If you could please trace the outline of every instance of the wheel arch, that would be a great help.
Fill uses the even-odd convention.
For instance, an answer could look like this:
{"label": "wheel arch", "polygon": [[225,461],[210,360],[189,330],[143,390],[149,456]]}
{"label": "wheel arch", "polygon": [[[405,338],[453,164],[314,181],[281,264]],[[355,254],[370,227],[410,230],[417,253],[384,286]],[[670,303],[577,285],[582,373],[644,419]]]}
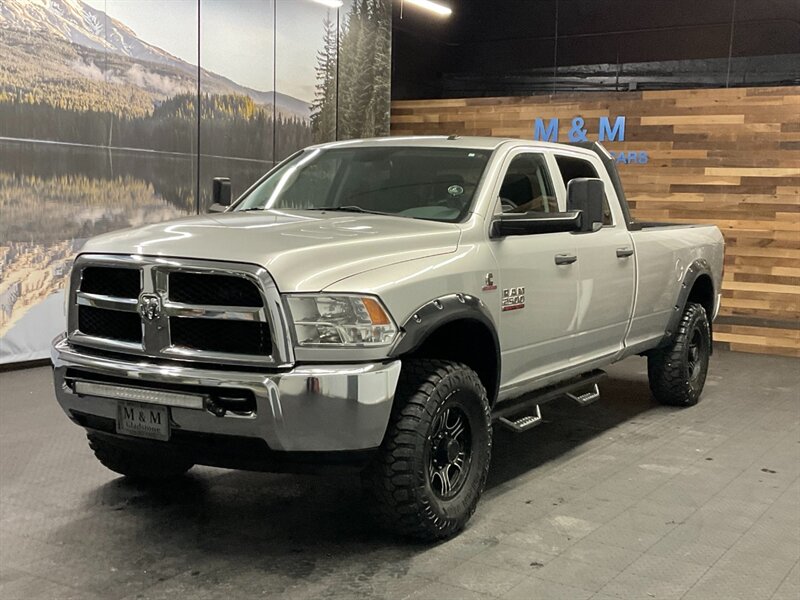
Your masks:
{"label": "wheel arch", "polygon": [[670,343],[674,337],[686,306],[690,302],[699,303],[705,310],[708,318],[709,328],[712,334],[711,352],[713,353],[713,333],[712,322],[716,300],[716,292],[714,285],[711,267],[707,260],[701,258],[695,260],[689,267],[686,272],[675,303],[673,312],[668,322],[664,337],[657,347],[662,348]]}
{"label": "wheel arch", "polygon": [[403,334],[390,352],[390,357],[419,357],[445,359],[464,363],[475,371],[486,389],[490,405],[494,404],[499,390],[501,361],[500,345],[495,325],[486,306],[480,299],[466,293],[454,293],[430,300],[417,309],[402,326]]}

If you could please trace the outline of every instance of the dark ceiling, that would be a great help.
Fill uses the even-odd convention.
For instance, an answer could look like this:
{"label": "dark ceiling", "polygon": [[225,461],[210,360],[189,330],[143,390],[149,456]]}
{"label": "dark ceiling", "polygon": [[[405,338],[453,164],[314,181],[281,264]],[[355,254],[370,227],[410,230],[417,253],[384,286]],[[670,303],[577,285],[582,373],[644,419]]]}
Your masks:
{"label": "dark ceiling", "polygon": [[452,7],[453,16],[442,18],[395,0],[393,32],[393,98],[440,97],[456,90],[469,95],[480,95],[482,85],[515,94],[515,82],[547,78],[549,86],[556,79],[571,76],[579,65],[607,65],[594,71],[597,76],[632,66],[648,62],[651,80],[654,71],[663,70],[664,87],[675,86],[675,70],[703,71],[699,82],[741,84],[745,81],[736,70],[747,69],[764,71],[764,62],[753,63],[748,57],[773,57],[769,68],[781,72],[777,78],[795,77],[800,58],[800,0],[437,0]]}

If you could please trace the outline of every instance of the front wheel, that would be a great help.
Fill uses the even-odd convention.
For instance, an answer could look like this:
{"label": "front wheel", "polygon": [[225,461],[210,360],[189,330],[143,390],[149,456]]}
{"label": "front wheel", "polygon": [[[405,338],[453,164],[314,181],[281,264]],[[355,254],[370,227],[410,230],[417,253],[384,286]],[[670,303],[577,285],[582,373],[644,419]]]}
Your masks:
{"label": "front wheel", "polygon": [[688,303],[679,323],[678,330],[669,346],[653,351],[648,357],[648,377],[651,390],[656,399],[662,404],[685,407],[697,404],[703,389],[708,369],[712,343],[709,322],[704,308],[698,303]]}
{"label": "front wheel", "polygon": [[473,514],[484,486],[489,466],[491,450],[491,425],[489,404],[486,392],[477,374],[465,365],[448,361],[424,359],[412,359],[404,362],[397,390],[393,414],[378,456],[362,475],[370,503],[382,525],[400,534],[425,540],[434,540],[450,537],[462,529]]}

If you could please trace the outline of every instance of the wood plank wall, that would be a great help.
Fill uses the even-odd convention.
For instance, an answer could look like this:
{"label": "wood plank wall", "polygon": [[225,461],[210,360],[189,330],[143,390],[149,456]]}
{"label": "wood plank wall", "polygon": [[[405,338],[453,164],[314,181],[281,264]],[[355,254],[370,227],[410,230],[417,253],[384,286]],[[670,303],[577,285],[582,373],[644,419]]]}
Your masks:
{"label": "wood plank wall", "polygon": [[392,135],[445,134],[503,136],[532,139],[535,118],[560,118],[559,141],[568,141],[571,122],[576,115],[584,118],[589,140],[596,140],[600,116],[626,116],[626,141],[605,143],[610,151],[647,151],[649,163],[620,165],[621,176],[636,219],[717,224],[726,236],[726,252],[722,310],[714,329],[717,344],[738,351],[800,356],[800,87],[774,87],[544,95],[527,97],[400,101],[392,102]]}

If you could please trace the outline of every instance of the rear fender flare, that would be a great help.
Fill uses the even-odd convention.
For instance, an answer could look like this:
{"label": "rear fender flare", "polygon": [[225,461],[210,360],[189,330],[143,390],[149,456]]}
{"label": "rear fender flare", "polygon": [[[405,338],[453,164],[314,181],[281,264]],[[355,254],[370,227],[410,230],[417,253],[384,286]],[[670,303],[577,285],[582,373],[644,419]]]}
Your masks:
{"label": "rear fender flare", "polygon": [[[673,307],[673,311],[668,322],[664,336],[657,347],[661,348],[668,345],[673,339],[688,301],[689,296],[696,281],[702,275],[707,275],[711,280],[713,285],[713,277],[711,267],[707,260],[703,258],[698,258],[687,269],[679,290],[678,296]],[[712,315],[708,315],[709,323],[709,328],[711,328],[711,321]]]}

